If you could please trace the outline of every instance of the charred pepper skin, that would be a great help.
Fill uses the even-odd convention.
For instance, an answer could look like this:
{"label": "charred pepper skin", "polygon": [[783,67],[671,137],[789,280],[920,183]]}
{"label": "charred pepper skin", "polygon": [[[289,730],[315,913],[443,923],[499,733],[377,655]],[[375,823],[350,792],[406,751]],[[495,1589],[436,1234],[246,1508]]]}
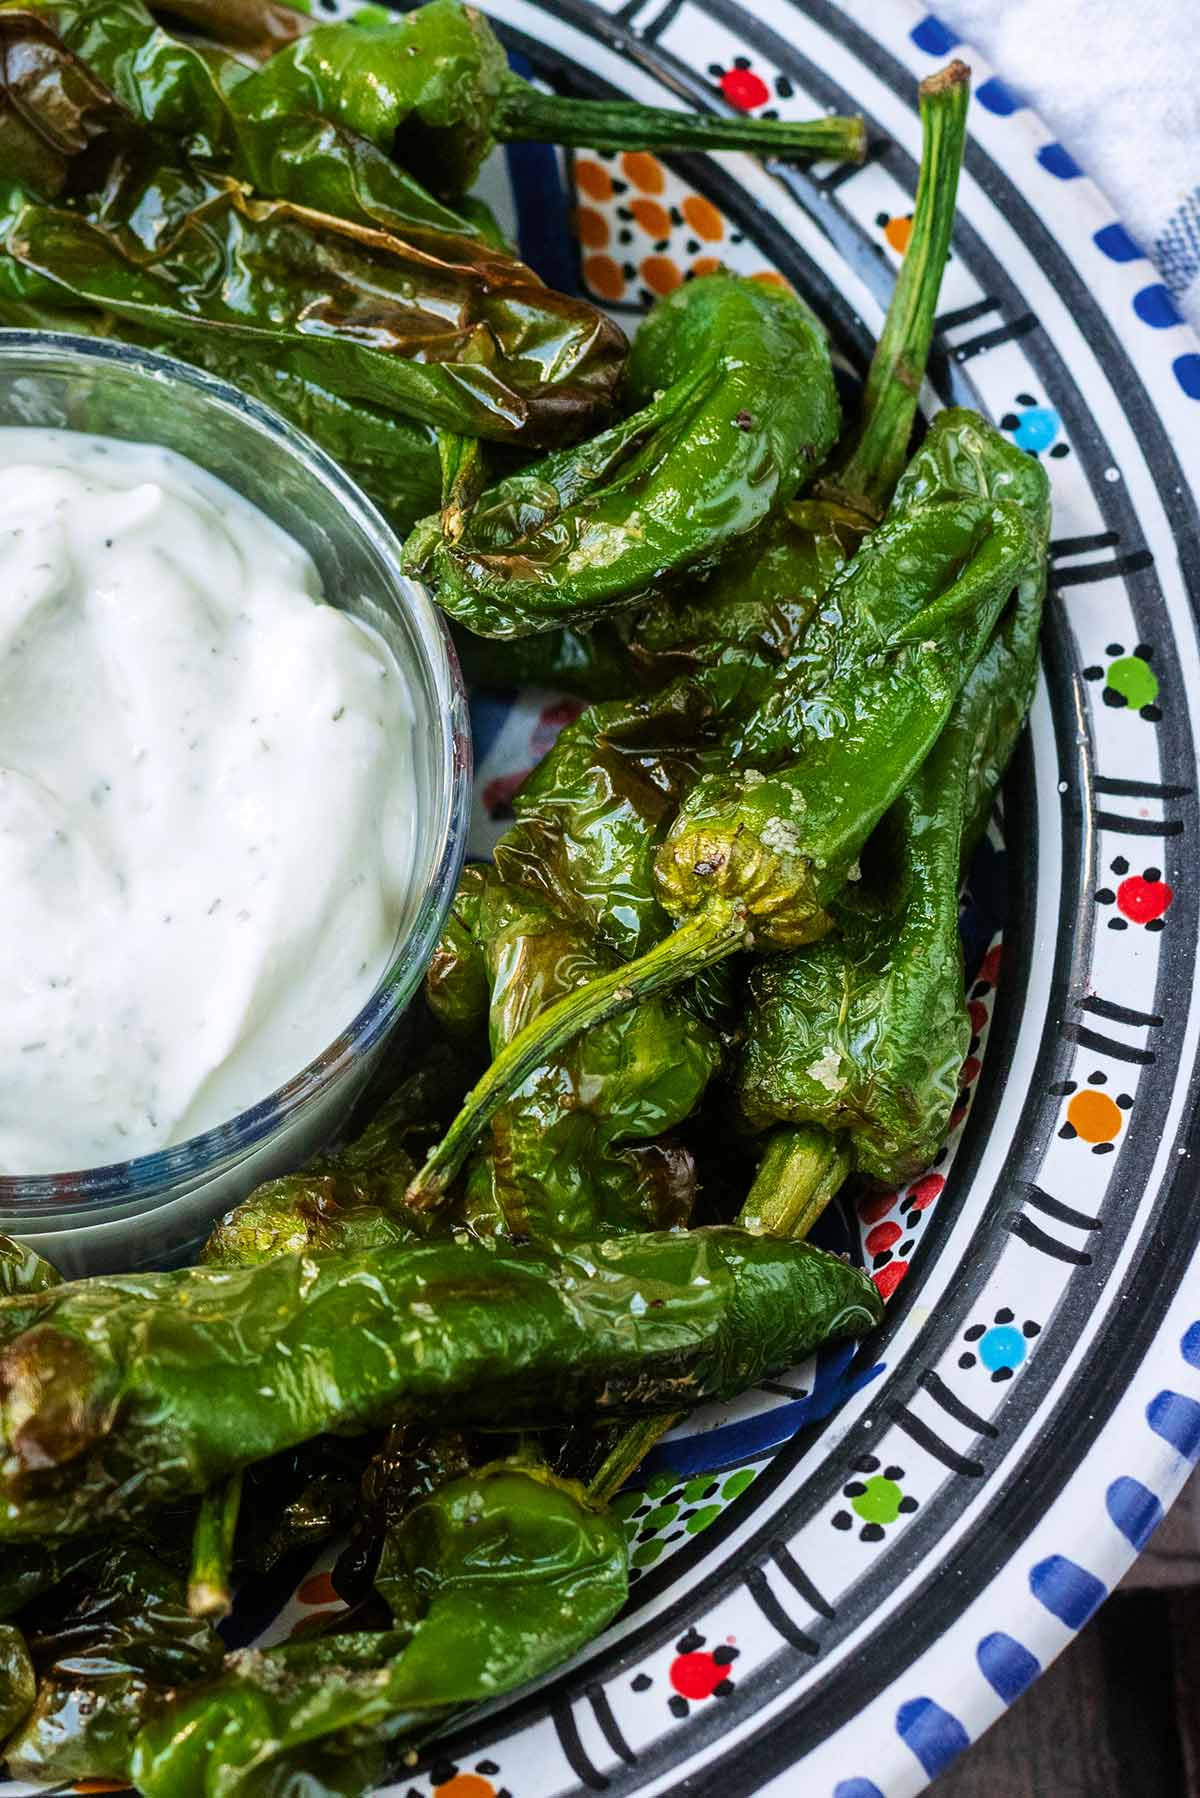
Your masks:
{"label": "charred pepper skin", "polygon": [[456,543],[444,538],[437,515],[419,524],[406,545],[406,565],[434,584],[438,603],[459,623],[484,636],[510,639],[568,623],[577,626],[639,600],[681,571],[707,567],[769,515],[826,456],[837,436],[840,414],[824,330],[799,297],[735,275],[714,272],[682,287],[658,304],[641,327],[630,356],[626,399],[633,413],[575,450],[554,453],[483,492]]}
{"label": "charred pepper skin", "polygon": [[207,1268],[79,1281],[28,1300],[0,1301],[37,1308],[35,1318],[0,1353],[0,1541],[61,1536],[140,1516],[175,1499],[205,1491],[225,1474],[331,1429],[364,1430],[381,1421],[453,1409],[458,1420],[491,1428],[532,1426],[726,1398],[829,1337],[861,1334],[881,1315],[878,1294],[862,1273],[806,1244],[773,1243],[730,1228],[612,1238],[561,1250],[501,1249],[466,1240],[390,1248],[328,1261],[292,1254],[231,1272]]}

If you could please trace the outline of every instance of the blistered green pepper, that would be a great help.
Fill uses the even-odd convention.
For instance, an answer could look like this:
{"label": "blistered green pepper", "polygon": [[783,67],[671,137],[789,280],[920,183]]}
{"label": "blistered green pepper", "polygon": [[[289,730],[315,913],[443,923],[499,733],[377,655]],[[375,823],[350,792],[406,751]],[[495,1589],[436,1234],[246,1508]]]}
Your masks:
{"label": "blistered green pepper", "polygon": [[59,1587],[24,1613],[21,1624],[38,1677],[35,1702],[3,1749],[10,1776],[41,1784],[88,1778],[127,1778],[132,1742],[150,1710],[173,1688],[216,1671],[222,1660],[221,1642],[209,1625],[189,1615],[181,1580],[147,1550],[119,1545],[88,1565],[84,1575]]}
{"label": "blistered green pepper", "polygon": [[[630,1005],[748,947],[777,952],[820,939],[833,923],[829,906],[856,869],[858,856],[877,823],[927,756],[1017,583],[1040,576],[1045,562],[1045,500],[1031,513],[1019,483],[995,492],[924,494],[918,479],[911,488],[901,482],[887,517],[829,589],[819,613],[759,704],[726,743],[726,768],[703,774],[689,792],[655,857],[656,897],[679,927],[645,954],[549,1007],[498,1055],[409,1189],[409,1202],[421,1209],[437,1202],[479,1131],[518,1086],[575,1036]],[[1045,477],[1025,472],[1036,465],[973,413],[942,413],[929,433],[946,459],[946,440],[964,436],[1001,470],[1016,458],[1024,487]]]}
{"label": "blistered green pepper", "polygon": [[828,1337],[861,1333],[878,1319],[876,1289],[857,1270],[804,1244],[783,1244],[719,1229],[611,1238],[563,1250],[503,1248],[465,1239],[390,1248],[325,1261],[292,1254],[231,1271],[209,1268],[81,1280],[30,1299],[0,1302],[36,1307],[35,1319],[0,1351],[0,1541],[68,1535],[140,1516],[175,1499],[205,1491],[227,1473],[331,1429],[364,1430],[384,1420],[432,1414],[490,1428],[542,1425],[731,1396]]}
{"label": "blistered green pepper", "polygon": [[909,241],[867,377],[860,412],[805,497],[787,504],[707,577],[691,577],[629,612],[586,629],[572,627],[528,639],[474,646],[467,631],[457,634],[469,679],[487,686],[532,682],[598,699],[627,695],[634,686],[657,686],[681,675],[697,680],[723,718],[750,709],[798,639],[822,594],[887,508],[907,455],[951,238],[969,95],[969,70],[956,61],[921,83],[922,154]]}
{"label": "blistered green pepper", "polygon": [[478,939],[478,916],[487,873],[485,865],[471,862],[463,868],[451,909],[426,971],[424,987],[427,1005],[444,1028],[455,1035],[464,1035],[485,1025],[489,1001],[489,985],[483,949]]}
{"label": "blistered green pepper", "polygon": [[36,1693],[36,1676],[23,1635],[14,1625],[0,1622],[0,1760],[2,1760],[5,1740],[17,1729],[32,1708]]}
{"label": "blistered green pepper", "polygon": [[585,1503],[582,1492],[545,1474],[501,1465],[480,1470],[443,1485],[411,1507],[388,1533],[376,1582],[397,1620],[394,1629],[233,1655],[218,1678],[183,1691],[148,1723],[133,1754],[131,1776],[146,1798],[290,1798],[300,1790],[348,1795],[366,1792],[383,1777],[391,1744],[419,1739],[463,1706],[492,1699],[560,1664],[600,1631],[621,1608],[629,1587],[622,1525]]}
{"label": "blistered green pepper", "polygon": [[419,524],[405,548],[408,567],[434,582],[439,605],[478,635],[505,638],[548,630],[565,621],[576,625],[647,596],[670,574],[711,565],[814,473],[838,435],[839,409],[824,329],[797,295],[737,276],[717,272],[688,284],[658,303],[638,330],[626,377],[631,416],[571,451],[553,453],[483,492],[454,543],[444,537],[438,515]]}
{"label": "blistered green pepper", "polygon": [[[316,108],[394,156],[440,194],[459,195],[472,185],[484,159],[496,143],[525,139],[601,149],[747,149],[786,158],[862,159],[866,142],[862,119],[830,117],[804,121],[688,114],[623,100],[581,101],[544,94],[511,72],[503,49],[482,13],[455,0],[433,0],[394,20],[311,26],[283,44],[277,18],[286,10],[270,3],[261,30],[251,29],[260,0],[246,0],[233,27],[245,47],[275,51],[251,82],[256,110],[265,117],[272,106],[282,117]],[[164,8],[222,37],[228,31],[230,0],[187,0],[183,6]]]}

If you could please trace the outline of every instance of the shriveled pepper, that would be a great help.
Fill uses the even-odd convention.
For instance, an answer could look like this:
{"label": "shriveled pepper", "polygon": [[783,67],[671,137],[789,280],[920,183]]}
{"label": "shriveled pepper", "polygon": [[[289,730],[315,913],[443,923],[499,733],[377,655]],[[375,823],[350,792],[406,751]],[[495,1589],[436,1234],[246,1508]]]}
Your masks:
{"label": "shriveled pepper", "polygon": [[218,1678],[184,1690],[148,1723],[136,1746],[129,1773],[146,1798],[288,1798],[300,1788],[350,1796],[368,1791],[383,1778],[391,1745],[419,1739],[465,1705],[493,1699],[564,1661],[603,1628],[622,1607],[628,1588],[624,1532],[619,1522],[587,1504],[580,1490],[543,1472],[495,1465],[449,1481],[408,1509],[387,1536],[376,1584],[396,1617],[395,1628],[233,1655]]}
{"label": "shriveled pepper", "polygon": [[67,1582],[29,1608],[21,1622],[38,1679],[34,1703],[3,1751],[11,1777],[41,1784],[88,1778],[127,1778],[132,1744],[149,1710],[173,1688],[218,1670],[223,1648],[211,1626],[190,1616],[181,1580],[153,1555],[139,1547],[121,1545],[110,1550],[81,1577]]}
{"label": "shriveled pepper", "polygon": [[933,330],[938,295],[951,238],[969,95],[969,69],[955,61],[921,83],[922,156],[908,244],[867,378],[860,412],[804,497],[788,503],[710,575],[690,578],[622,616],[527,639],[479,645],[462,629],[457,638],[469,679],[489,687],[528,681],[602,700],[685,676],[699,680],[707,697],[724,717],[749,710],[797,640],[829,583],[884,514],[904,466]]}
{"label": "shriveled pepper", "polygon": [[1036,677],[1043,580],[1038,572],[1026,584],[965,686],[940,739],[884,821],[871,849],[877,877],[838,908],[838,929],[814,946],[760,962],[751,973],[746,992],[745,1033],[735,1085],[745,1117],[754,1129],[783,1122],[820,1124],[850,1141],[855,1170],[887,1184],[903,1183],[929,1164],[943,1139],[955,1101],[969,1037],[958,916],[958,878],[1023,724]]}
{"label": "shriveled pepper", "polygon": [[645,597],[673,573],[710,566],[815,472],[838,435],[839,407],[824,330],[798,295],[734,275],[716,272],[691,282],[657,303],[637,333],[626,378],[631,415],[573,450],[553,453],[483,492],[454,543],[444,537],[438,515],[420,523],[406,545],[407,566],[435,583],[437,601],[452,617],[482,636],[505,638],[545,631],[565,621],[577,625]]}
{"label": "shriveled pepper", "polygon": [[31,1299],[0,1302],[36,1306],[35,1319],[0,1351],[0,1541],[69,1535],[140,1515],[207,1488],[231,1471],[334,1428],[362,1431],[383,1420],[452,1412],[460,1423],[505,1429],[697,1403],[731,1395],[830,1337],[859,1334],[878,1321],[878,1294],[863,1274],[805,1244],[776,1244],[732,1229],[615,1237],[562,1250],[503,1248],[469,1240],[394,1247],[328,1261],[290,1254],[234,1271],[206,1268],[81,1280]]}
{"label": "shriveled pepper", "polygon": [[137,0],[62,0],[37,11],[0,5],[0,67],[7,113],[18,122],[19,149],[0,186],[0,305],[86,310],[118,322],[113,328],[155,333],[186,355],[191,345],[215,345],[216,357],[266,358],[287,380],[445,429],[545,446],[577,436],[604,416],[625,358],[622,334],[594,307],[548,290],[531,271],[405,178],[380,150],[315,114],[258,117],[242,100],[248,72],[232,59],[216,73],[209,57],[159,31]]}
{"label": "shriveled pepper", "polygon": [[[702,775],[690,791],[655,858],[656,897],[679,927],[647,953],[551,1006],[497,1057],[408,1191],[417,1208],[436,1203],[477,1133],[517,1086],[573,1037],[633,1003],[749,946],[776,952],[819,939],[831,926],[830,904],[847,881],[872,830],[928,754],[1015,586],[1042,568],[1045,556],[1044,507],[1035,518],[1016,498],[960,494],[922,500],[901,483],[888,516],[830,588],[819,613],[759,704],[728,741],[728,769]],[[952,413],[931,427],[939,442],[964,430],[1001,467],[1020,453],[974,414]]]}
{"label": "shriveled pepper", "polygon": [[270,106],[283,116],[316,108],[396,157],[438,193],[457,196],[472,186],[482,163],[496,143],[526,139],[600,149],[746,149],[787,159],[823,157],[861,161],[867,141],[862,118],[827,117],[804,121],[689,114],[621,100],[581,101],[542,93],[510,71],[505,53],[482,13],[455,0],[432,0],[396,20],[313,25],[298,19],[291,42],[279,43],[286,8],[248,0],[232,21],[229,0],[188,0],[165,9],[222,38],[232,30],[245,48],[267,52],[270,58],[252,82],[257,110],[266,117]]}

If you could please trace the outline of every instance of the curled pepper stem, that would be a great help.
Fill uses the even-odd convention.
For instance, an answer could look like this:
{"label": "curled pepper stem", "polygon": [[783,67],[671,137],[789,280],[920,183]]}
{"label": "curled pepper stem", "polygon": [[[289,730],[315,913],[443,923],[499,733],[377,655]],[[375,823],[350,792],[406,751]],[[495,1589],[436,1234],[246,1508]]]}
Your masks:
{"label": "curled pepper stem", "polygon": [[201,1501],[193,1536],[192,1561],[188,1586],[188,1609],[193,1616],[218,1621],[228,1615],[232,1606],[230,1579],[235,1537],[242,1495],[242,1473],[240,1469],[205,1492]]}
{"label": "curled pepper stem", "polygon": [[420,1211],[436,1207],[465,1160],[467,1153],[497,1111],[514,1096],[526,1080],[574,1038],[662,989],[674,986],[749,944],[747,912],[742,901],[713,898],[669,936],[639,958],[600,975],[546,1007],[501,1050],[466,1099],[456,1118],[407,1189],[407,1204]]}
{"label": "curled pepper stem", "polygon": [[957,59],[921,83],[919,100],[923,142],[910,236],[865,386],[858,428],[816,491],[851,500],[870,516],[881,516],[904,466],[933,333],[936,308],[953,229],[959,175],[965,143],[970,86],[970,69]]}
{"label": "curled pepper stem", "polygon": [[[773,1131],[753,1183],[735,1221],[750,1232],[798,1241],[805,1238],[847,1178],[852,1163],[849,1148],[819,1125],[806,1124]],[[640,1419],[619,1433],[587,1487],[589,1499],[598,1504],[608,1504],[635,1472],[652,1448],[687,1415],[683,1412]]]}
{"label": "curled pepper stem", "polygon": [[608,151],[633,150],[743,149],[784,159],[824,159],[860,163],[865,159],[867,143],[865,124],[860,116],[830,116],[804,121],[735,117],[718,114],[693,114],[622,100],[583,100],[542,93],[513,75],[500,94],[491,127],[498,141],[529,140]]}

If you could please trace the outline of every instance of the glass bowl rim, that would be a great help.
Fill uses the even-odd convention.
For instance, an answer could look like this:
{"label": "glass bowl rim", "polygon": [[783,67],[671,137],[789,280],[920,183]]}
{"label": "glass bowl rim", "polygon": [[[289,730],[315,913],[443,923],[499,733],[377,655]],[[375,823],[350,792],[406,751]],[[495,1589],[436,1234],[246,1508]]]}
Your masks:
{"label": "glass bowl rim", "polygon": [[412,624],[415,647],[439,707],[441,804],[435,824],[432,865],[409,922],[372,994],[333,1042],[270,1094],[225,1121],[176,1144],[125,1160],[57,1173],[0,1176],[0,1216],[9,1224],[63,1213],[78,1224],[100,1222],[105,1215],[167,1202],[223,1171],[329,1091],[385,1035],[410,1001],[449,911],[464,855],[471,783],[471,744],[464,683],[450,635],[425,586],[403,572],[400,541],[375,505],[324,450],[275,411],[217,376],[165,354],[109,340],[43,330],[0,327],[0,376],[9,357],[49,364],[73,359],[92,368],[115,366],[186,386],[206,405],[231,411],[267,435],[320,482],[388,571],[393,596]]}

